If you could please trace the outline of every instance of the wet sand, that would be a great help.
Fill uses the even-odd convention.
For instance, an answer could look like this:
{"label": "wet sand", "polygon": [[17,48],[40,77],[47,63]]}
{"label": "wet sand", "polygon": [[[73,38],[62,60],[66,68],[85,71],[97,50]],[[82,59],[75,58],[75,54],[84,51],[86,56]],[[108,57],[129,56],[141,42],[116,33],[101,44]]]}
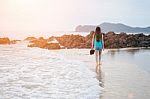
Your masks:
{"label": "wet sand", "polygon": [[68,57],[68,58],[76,60],[80,60],[84,62],[89,69],[95,73],[97,80],[99,80],[99,84],[102,88],[103,86],[103,92],[101,96],[100,94],[100,99],[149,99],[150,95],[150,83],[149,85],[150,79],[150,66],[149,68],[150,62],[149,63],[150,55],[150,49],[131,48],[129,49],[121,49],[105,50],[105,52],[103,52],[102,59],[102,64],[99,73],[96,73],[95,68],[95,56],[93,55],[89,55],[89,50],[85,49],[72,49],[68,51],[64,52],[64,56]]}

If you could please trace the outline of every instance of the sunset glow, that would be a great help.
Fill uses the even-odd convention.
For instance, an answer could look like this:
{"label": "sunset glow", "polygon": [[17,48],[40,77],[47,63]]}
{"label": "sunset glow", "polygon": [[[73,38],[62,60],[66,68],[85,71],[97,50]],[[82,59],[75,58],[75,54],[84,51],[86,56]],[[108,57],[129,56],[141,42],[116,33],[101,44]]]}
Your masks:
{"label": "sunset glow", "polygon": [[128,0],[124,1],[120,0],[112,0],[114,1],[106,0],[105,1],[99,0],[63,0],[64,1],[58,0],[0,0],[0,30],[1,36],[5,32],[9,33],[10,32],[16,33],[16,32],[20,33],[43,32],[64,31],[74,31],[75,27],[78,25],[87,25],[85,24],[93,25],[97,25],[102,23],[103,22],[108,22],[123,23],[132,26],[149,26],[149,15],[150,17],[149,9],[150,1],[148,0],[144,0],[143,3],[138,2],[135,0]]}

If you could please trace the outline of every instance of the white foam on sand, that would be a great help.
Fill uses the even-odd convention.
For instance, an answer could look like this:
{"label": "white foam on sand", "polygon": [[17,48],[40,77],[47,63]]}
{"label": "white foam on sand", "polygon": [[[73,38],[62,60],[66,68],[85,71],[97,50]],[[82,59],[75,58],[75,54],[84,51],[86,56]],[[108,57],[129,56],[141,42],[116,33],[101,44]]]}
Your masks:
{"label": "white foam on sand", "polygon": [[94,73],[88,69],[84,63],[80,61],[71,60],[67,59],[62,55],[58,54],[55,52],[37,48],[28,48],[24,46],[22,46],[18,44],[19,45],[9,46],[0,46],[0,98],[3,99],[11,99],[9,98],[18,99],[71,99],[97,99],[100,97],[101,91],[101,87],[99,86],[99,82],[96,78]]}

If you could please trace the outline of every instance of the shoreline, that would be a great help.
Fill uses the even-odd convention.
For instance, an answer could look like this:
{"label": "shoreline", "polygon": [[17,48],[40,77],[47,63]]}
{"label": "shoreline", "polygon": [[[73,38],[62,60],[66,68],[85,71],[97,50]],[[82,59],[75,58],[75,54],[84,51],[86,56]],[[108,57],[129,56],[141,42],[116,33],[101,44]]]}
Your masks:
{"label": "shoreline", "polygon": [[[41,68],[37,69],[40,71],[42,69],[46,67],[48,68],[43,70],[46,71],[54,66],[54,68],[58,67],[59,68],[61,68],[59,72],[58,68],[58,75],[59,75],[63,68],[65,70],[66,76],[64,77],[69,77],[65,79],[67,79],[71,78],[72,72],[76,74],[75,69],[80,70],[81,75],[88,74],[86,77],[88,81],[90,78],[90,82],[86,84],[91,85],[93,89],[89,88],[88,92],[87,90],[88,96],[95,97],[91,95],[97,93],[97,97],[95,96],[97,99],[99,95],[103,99],[107,99],[112,95],[113,99],[122,99],[120,98],[114,98],[116,97],[124,97],[124,95],[128,96],[129,91],[125,92],[127,93],[122,93],[127,89],[133,89],[137,93],[136,89],[137,85],[141,84],[141,86],[145,85],[144,83],[148,82],[148,80],[144,81],[143,79],[142,83],[134,82],[134,80],[139,81],[140,77],[145,77],[141,68],[138,68],[135,64],[129,63],[131,62],[126,60],[123,58],[127,58],[129,60],[133,58],[129,54],[125,54],[121,52],[118,56],[116,53],[114,57],[110,57],[111,55],[106,53],[112,50],[117,50],[115,51],[122,50],[120,51],[127,50],[138,49],[140,50],[141,48],[132,48],[112,49],[105,49],[102,54],[102,63],[101,74],[96,74],[95,69],[95,55],[90,55],[89,52],[90,49],[71,49],[49,50],[38,48],[28,48],[26,45],[28,44],[23,42],[22,43],[14,46],[22,46],[21,49],[26,47],[25,51],[29,50],[31,57],[33,54],[34,58],[34,61],[41,61],[41,62],[45,61],[44,66],[43,68],[42,64],[41,66],[36,66]],[[129,80],[127,79],[129,78],[134,83],[136,83],[135,87],[131,87],[130,83],[124,83]],[[62,62],[61,65],[51,64],[55,61],[50,61],[50,59],[53,59],[60,64],[59,61]],[[121,94],[119,90],[121,87],[122,89],[121,84],[126,84],[126,87],[126,88],[121,90]],[[65,80],[62,79],[55,83],[59,85]],[[31,68],[30,65],[23,66],[25,67],[27,71]],[[32,57],[30,58],[26,58],[29,62],[32,58]],[[57,81],[57,79],[52,79],[52,82]],[[83,85],[85,84],[84,82],[86,79],[85,80],[81,79],[83,80]],[[127,55],[127,57],[121,56],[123,55]],[[120,61],[116,60],[119,59],[124,61]],[[36,57],[38,57],[43,57],[40,59]],[[135,71],[136,74],[132,75]],[[115,93],[119,95],[117,96],[114,94]],[[13,52],[17,54],[19,52]],[[92,89],[93,93],[90,93]],[[116,83],[119,85],[117,86],[116,87]],[[119,81],[121,82],[117,82],[115,80]],[[31,66],[33,62],[31,62]],[[57,70],[57,69],[53,69],[53,70]],[[139,75],[139,73],[141,74],[143,75]],[[133,75],[134,79],[132,79]],[[28,83],[26,86],[28,87]],[[129,84],[130,87],[127,86]],[[100,87],[104,85],[104,87]],[[114,93],[110,93],[110,92],[114,92]],[[81,84],[82,82],[78,83]],[[25,53],[28,54],[30,54],[29,53]],[[67,69],[70,68],[70,70]],[[76,72],[79,73],[79,72],[80,71]],[[79,77],[81,77],[80,74]],[[77,84],[73,85],[76,86],[76,85]],[[93,91],[93,90],[97,90],[95,91]],[[109,62],[107,61],[110,60]],[[48,64],[50,63],[51,65]],[[64,64],[67,63],[69,64]],[[77,75],[72,75],[75,76]],[[117,88],[118,90],[115,89]]]}

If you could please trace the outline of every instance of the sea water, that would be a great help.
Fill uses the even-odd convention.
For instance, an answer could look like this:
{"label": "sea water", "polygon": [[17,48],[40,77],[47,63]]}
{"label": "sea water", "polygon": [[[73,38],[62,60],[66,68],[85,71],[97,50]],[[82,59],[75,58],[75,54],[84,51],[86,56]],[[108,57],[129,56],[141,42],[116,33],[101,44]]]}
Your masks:
{"label": "sea water", "polygon": [[95,67],[96,67],[95,62],[95,55],[90,55],[89,52],[90,49],[71,49],[53,50],[49,50],[37,48],[26,48],[27,44],[23,42],[18,44],[12,45],[0,45],[0,99],[8,99],[13,97],[15,99],[48,99],[149,99],[150,95],[150,63],[149,58],[150,60],[150,49],[137,48],[119,49],[106,49],[102,54],[101,68],[97,74]]}
{"label": "sea water", "polygon": [[36,48],[28,48],[26,44],[27,43],[22,42],[21,43],[13,45],[0,45],[0,99],[98,99],[100,96],[102,88],[99,86],[99,82],[96,78],[95,76],[96,74],[89,69],[84,62],[78,60],[68,59],[62,54],[56,52],[56,50],[51,50]]}
{"label": "sea water", "polygon": [[97,80],[99,80],[99,86],[103,87],[102,94],[99,96],[102,96],[98,99],[149,99],[150,95],[150,49],[146,48],[147,49],[141,48],[126,48],[124,49],[107,49],[102,53],[101,68],[99,73],[96,73],[95,55],[89,55],[89,53],[90,49],[76,49],[64,50],[56,51],[56,53],[58,53],[62,54],[69,59],[78,60],[79,60],[85,63],[88,68],[92,71],[95,72]]}
{"label": "sea water", "polygon": [[149,99],[150,95],[150,60],[150,49],[143,49],[140,48],[136,49],[125,49],[115,50],[111,50],[106,54],[103,57],[103,71],[105,76],[104,79],[104,91],[101,99]]}

